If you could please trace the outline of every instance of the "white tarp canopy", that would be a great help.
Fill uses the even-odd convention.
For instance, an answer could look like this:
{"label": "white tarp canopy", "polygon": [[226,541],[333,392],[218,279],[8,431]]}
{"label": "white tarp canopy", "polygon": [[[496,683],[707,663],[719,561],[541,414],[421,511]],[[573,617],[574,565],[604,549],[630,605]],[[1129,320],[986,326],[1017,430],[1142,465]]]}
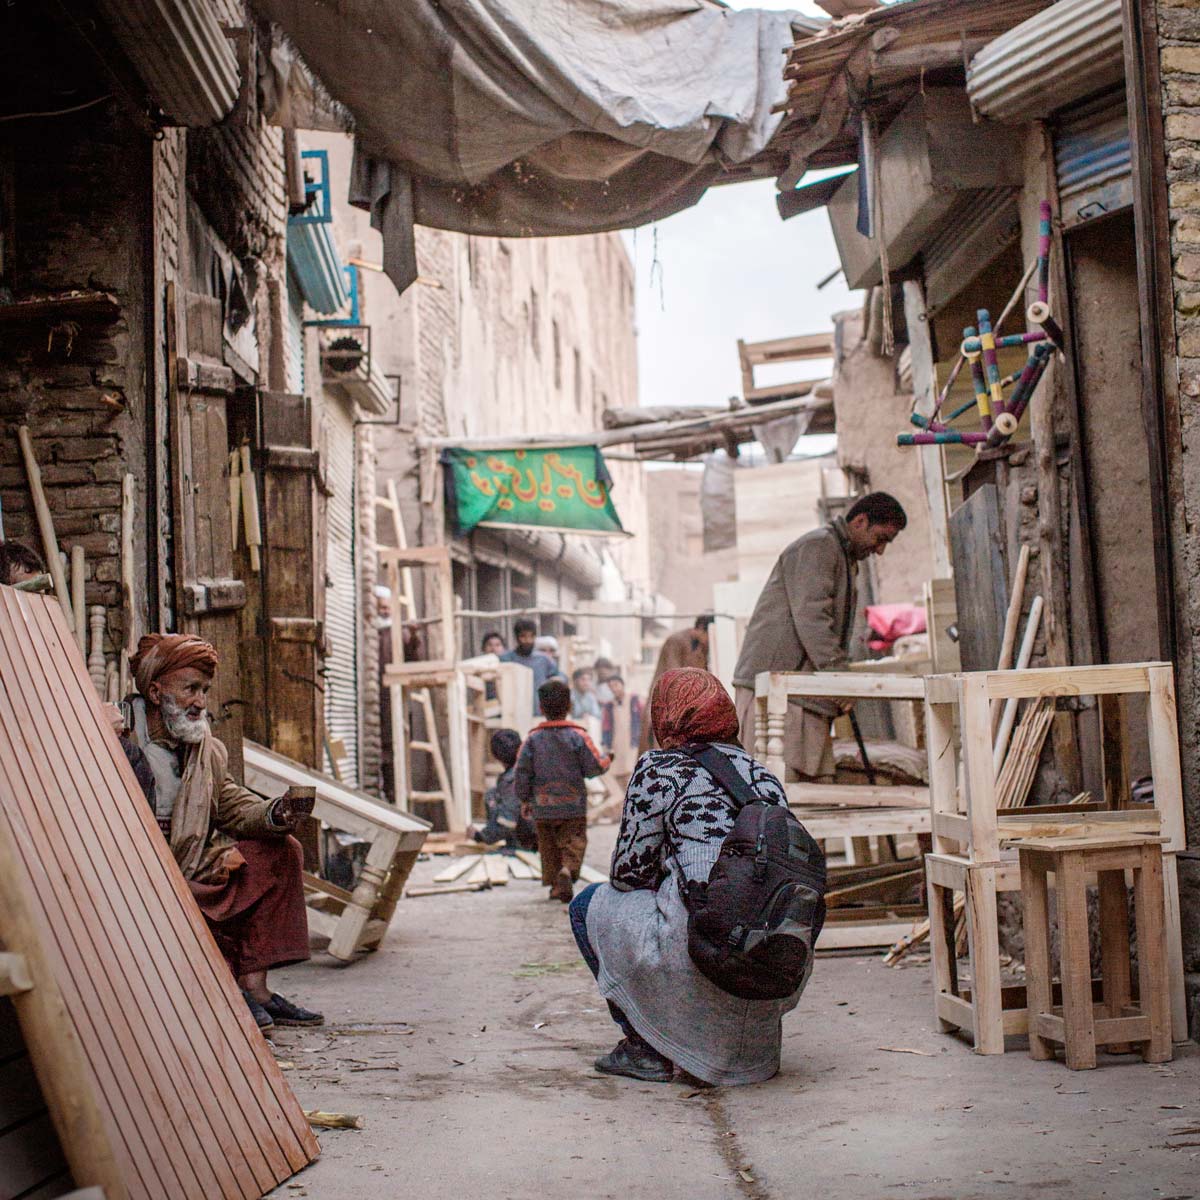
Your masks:
{"label": "white tarp canopy", "polygon": [[402,291],[416,276],[412,223],[484,235],[521,236],[589,233],[636,226],[690,206],[727,170],[754,158],[766,147],[780,120],[770,110],[784,99],[783,56],[799,33],[822,24],[794,13],[727,9],[707,0],[338,0],[253,0],[260,13],[277,23],[327,90],[355,119],[358,152],[351,201],[370,208],[385,241],[385,268]]}

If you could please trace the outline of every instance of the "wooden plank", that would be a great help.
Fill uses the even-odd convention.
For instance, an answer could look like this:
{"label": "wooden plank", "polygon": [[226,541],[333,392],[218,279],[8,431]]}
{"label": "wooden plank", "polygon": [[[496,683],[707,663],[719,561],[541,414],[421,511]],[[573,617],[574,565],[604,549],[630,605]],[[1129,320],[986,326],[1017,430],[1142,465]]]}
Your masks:
{"label": "wooden plank", "polygon": [[891,946],[899,936],[912,927],[910,919],[885,922],[867,922],[863,923],[850,921],[825,924],[823,928],[816,947],[818,952],[831,950],[881,948]]}
{"label": "wooden plank", "polygon": [[[1004,1035],[1002,1017],[998,925],[996,901],[995,870],[989,866],[977,866],[967,876],[966,907],[969,952],[973,985],[972,1001],[975,1015],[975,1052],[986,1055],[1004,1053]],[[984,726],[985,740],[990,741]]]}
{"label": "wooden plank", "polygon": [[481,861],[482,855],[476,855],[462,858],[455,861],[451,865],[434,876],[432,882],[436,884],[452,883],[472,870]]}
{"label": "wooden plank", "polygon": [[1092,1001],[1091,968],[1084,856],[1068,851],[1054,856],[1056,876],[1056,899],[1060,940],[1060,975],[1062,982],[1064,1028],[1067,1066],[1073,1070],[1094,1068],[1096,1063],[1094,1014]]}
{"label": "wooden plank", "polygon": [[833,806],[926,809],[929,804],[929,789],[925,787],[901,785],[891,786],[869,786],[865,785],[796,783],[784,784],[789,806]]}
{"label": "wooden plank", "polygon": [[788,697],[840,697],[921,700],[925,697],[925,682],[922,677],[903,674],[878,675],[868,672],[846,671],[805,673],[799,672],[764,672],[758,677],[767,676],[763,686],[765,691],[769,691],[772,679],[779,679]]}
{"label": "wooden plank", "polygon": [[[935,363],[931,337],[931,327],[922,280],[907,280],[902,284],[905,322],[909,343],[915,411],[931,416],[936,402]],[[942,448],[936,445],[917,448],[922,485],[930,513],[930,541],[935,575],[945,578],[952,574],[948,537],[949,517],[947,506]]]}
{"label": "wooden plank", "polygon": [[1149,692],[1149,670],[1161,664],[1118,664],[1097,666],[1030,668],[1019,671],[978,673],[986,680],[987,695],[991,699],[1043,696],[1098,696],[1111,694]]}
{"label": "wooden plank", "polygon": [[1100,836],[1134,834],[1158,834],[1162,816],[1156,811],[1141,813],[1129,811],[1121,812],[1094,812],[1081,814],[1077,817],[1064,812],[1041,818],[1034,809],[1018,815],[1003,813],[998,816],[998,831],[1001,844],[1006,845],[1018,840],[1066,838],[1087,838]]}
{"label": "wooden plank", "polygon": [[961,658],[957,642],[949,637],[949,628],[957,623],[957,609],[953,578],[934,578],[924,584],[924,597],[931,654],[931,673],[938,674],[961,671]]}
{"label": "wooden plank", "polygon": [[967,672],[993,669],[999,658],[1001,635],[1007,607],[1007,573],[1004,562],[1001,510],[998,489],[994,484],[985,484],[977,490],[949,516],[949,534],[958,612],[964,616],[959,623],[959,647],[962,666]]}
{"label": "wooden plank", "polygon": [[[0,871],[5,903],[23,900],[32,906],[26,944],[8,947],[27,955],[36,987],[15,1001],[41,1077],[52,1074],[73,1031],[82,1049],[82,1066],[70,1074],[71,1095],[94,1096],[109,1160],[117,1165],[111,1195],[203,1197],[260,1195],[313,1158],[317,1146],[211,939],[106,721],[74,642],[46,602],[10,594],[0,598],[0,841],[15,857],[13,870]],[[103,1141],[79,1159],[78,1099],[55,1099],[49,1085],[46,1094],[78,1182],[92,1182],[107,1153]],[[52,997],[61,987],[61,1001],[46,1041],[29,1032],[39,1024],[39,996]]]}
{"label": "wooden plank", "polygon": [[503,857],[496,854],[482,855],[482,862],[489,884],[494,887],[507,885],[509,877],[508,867]]}
{"label": "wooden plank", "polygon": [[603,883],[608,882],[609,876],[585,864],[581,869],[580,874],[581,881],[585,883]]}
{"label": "wooden plank", "polygon": [[998,857],[999,849],[996,830],[997,821],[990,711],[985,678],[977,674],[963,676],[960,720],[967,814],[970,830],[969,845],[971,859],[990,863]]}
{"label": "wooden plank", "polygon": [[1168,1061],[1172,1056],[1170,999],[1163,897],[1163,866],[1161,849],[1148,846],[1141,849],[1140,869],[1135,872],[1134,886],[1138,956],[1139,1002],[1148,1025],[1148,1042],[1143,1055],[1147,1062]]}
{"label": "wooden plank", "polygon": [[923,833],[931,832],[930,815],[928,810],[907,810],[863,809],[834,812],[823,810],[816,812],[796,811],[796,815],[811,835],[818,840],[837,838]]}
{"label": "wooden plank", "polygon": [[508,856],[506,861],[509,873],[512,878],[523,881],[540,879],[540,873],[535,873],[531,867],[515,856]]}
{"label": "wooden plank", "polygon": [[1053,1050],[1044,1040],[1039,1020],[1042,1014],[1050,1012],[1053,1006],[1051,957],[1050,952],[1047,882],[1045,871],[1036,870],[1033,860],[1027,855],[1021,859],[1021,874],[1026,971],[1027,1008],[1029,1014],[1029,1053],[1036,1061],[1053,1058]]}
{"label": "wooden plank", "polygon": [[1147,717],[1152,776],[1154,781],[1154,805],[1163,813],[1163,831],[1169,838],[1165,849],[1171,853],[1186,848],[1187,840],[1184,820],[1176,706],[1172,668],[1166,664],[1157,664],[1147,668],[1149,695]]}

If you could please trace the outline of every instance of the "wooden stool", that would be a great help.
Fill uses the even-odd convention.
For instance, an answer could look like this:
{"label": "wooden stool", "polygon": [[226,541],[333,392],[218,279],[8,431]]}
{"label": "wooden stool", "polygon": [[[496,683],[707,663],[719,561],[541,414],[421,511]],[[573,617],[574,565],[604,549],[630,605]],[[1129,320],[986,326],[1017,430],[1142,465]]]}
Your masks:
{"label": "wooden stool", "polygon": [[[1065,1045],[1066,1066],[1074,1070],[1095,1068],[1097,1045],[1141,1045],[1144,1062],[1165,1062],[1172,1058],[1170,1006],[1165,937],[1162,845],[1164,838],[1128,836],[1104,839],[1031,839],[1018,846],[1024,907],[1029,1049],[1033,1059],[1051,1059],[1055,1042]],[[1093,1005],[1087,902],[1088,875],[1095,871],[1099,883],[1103,1002]],[[1062,1008],[1054,1008],[1049,938],[1047,875],[1055,874],[1060,940]],[[1133,872],[1138,956],[1138,1006],[1131,1005],[1130,952],[1125,871]]]}

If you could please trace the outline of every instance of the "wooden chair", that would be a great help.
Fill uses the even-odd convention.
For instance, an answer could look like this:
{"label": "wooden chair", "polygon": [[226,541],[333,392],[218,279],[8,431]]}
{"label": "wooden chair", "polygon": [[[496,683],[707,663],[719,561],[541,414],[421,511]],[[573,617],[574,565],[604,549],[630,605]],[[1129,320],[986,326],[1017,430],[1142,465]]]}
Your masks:
{"label": "wooden chair", "polygon": [[250,741],[244,742],[246,787],[270,797],[293,785],[315,787],[317,795],[313,816],[330,827],[353,834],[371,843],[355,887],[351,892],[305,871],[304,878],[310,931],[329,938],[328,954],[344,962],[354,961],[360,951],[377,949],[383,940],[405,884],[430,828],[429,823],[404,811],[384,804]]}
{"label": "wooden chair", "polygon": [[[1097,1045],[1121,1047],[1139,1043],[1146,1063],[1170,1061],[1172,1053],[1164,921],[1162,838],[1133,836],[1096,839],[1032,839],[1019,846],[1027,973],[1029,1053],[1035,1059],[1052,1059],[1054,1043],[1065,1045],[1066,1066],[1074,1070],[1095,1068]],[[1098,876],[1103,1000],[1094,1005],[1086,889],[1092,872]],[[1048,918],[1048,876],[1054,874],[1060,942],[1061,1006],[1054,1006]],[[1125,872],[1133,876],[1138,962],[1138,1006],[1132,1005],[1129,922]]]}
{"label": "wooden chair", "polygon": [[[915,835],[930,832],[929,789],[923,786],[879,786],[785,782],[787,799],[814,838],[823,840]],[[782,781],[786,780],[784,733],[790,701],[802,698],[849,697],[920,702],[924,696],[924,678],[916,672],[923,660],[915,660],[912,673],[880,673],[871,670],[815,673],[763,672],[756,679],[756,757]],[[819,943],[821,950],[889,946],[902,936],[923,913],[884,903],[870,916],[840,914],[832,907]]]}
{"label": "wooden chair", "polygon": [[[1001,988],[996,890],[1021,890],[1015,847],[1029,839],[1145,835],[1164,837],[1165,924],[1172,1033],[1179,1040],[1188,1037],[1175,852],[1185,847],[1185,839],[1172,668],[1165,662],[1003,671],[934,676],[926,680],[925,705],[933,848],[928,876],[936,1017],[942,1030],[957,1028],[971,1033],[977,1053],[1003,1054],[1005,1035],[1029,1032],[1023,987]],[[1105,736],[1103,810],[1085,811],[1076,806],[1038,806],[997,810],[992,704],[1011,699],[1095,695]],[[1131,803],[1123,696],[1145,694],[1154,795],[1152,806]],[[968,990],[958,988],[952,946],[937,920],[949,891],[964,894],[973,982]]]}

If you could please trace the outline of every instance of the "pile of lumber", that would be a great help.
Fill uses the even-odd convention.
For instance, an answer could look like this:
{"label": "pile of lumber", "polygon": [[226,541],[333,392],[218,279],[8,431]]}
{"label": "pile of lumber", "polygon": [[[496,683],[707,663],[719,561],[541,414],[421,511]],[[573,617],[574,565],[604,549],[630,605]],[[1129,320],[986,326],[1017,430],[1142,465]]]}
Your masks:
{"label": "pile of lumber", "polygon": [[[482,891],[505,885],[511,880],[540,882],[542,873],[540,856],[533,852],[519,850],[511,854],[496,852],[471,853],[457,857],[452,863],[433,877],[432,886],[407,887],[405,895],[411,898],[433,895]],[[585,883],[604,882],[608,877],[586,865],[581,869],[580,878]]]}

